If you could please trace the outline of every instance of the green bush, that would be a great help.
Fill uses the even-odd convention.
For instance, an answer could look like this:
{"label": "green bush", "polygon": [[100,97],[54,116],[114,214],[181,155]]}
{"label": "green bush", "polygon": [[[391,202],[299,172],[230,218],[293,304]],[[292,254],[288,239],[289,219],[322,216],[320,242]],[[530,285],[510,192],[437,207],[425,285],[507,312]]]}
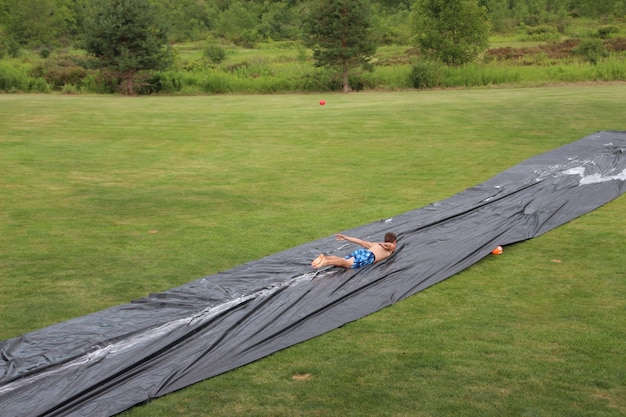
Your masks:
{"label": "green bush", "polygon": [[92,93],[101,94],[109,94],[113,92],[113,91],[108,85],[101,73],[93,71],[89,73],[82,81],[82,86],[84,91]]}
{"label": "green bush", "polygon": [[261,40],[261,36],[256,29],[244,29],[240,35],[235,37],[234,40],[235,43],[242,46],[246,48],[254,48],[255,44]]}
{"label": "green bush", "polygon": [[595,38],[588,38],[582,40],[577,47],[572,50],[573,53],[577,55],[582,56],[585,60],[594,64],[597,64],[600,59],[608,56],[609,54],[602,41],[602,40]]}
{"label": "green bush", "polygon": [[221,47],[217,45],[210,44],[204,48],[203,53],[203,58],[204,58],[215,64],[218,64],[224,61],[226,57],[226,51]]}
{"label": "green bush", "polygon": [[440,63],[432,61],[424,61],[420,60],[413,64],[410,76],[412,86],[417,89],[432,88],[440,85],[441,81],[441,76],[443,65]]}
{"label": "green bush", "polygon": [[71,67],[60,67],[49,71],[45,76],[46,81],[50,84],[57,88],[61,88],[66,85],[77,85],[81,84],[83,79],[88,75],[88,71],[81,67],[73,66]]}
{"label": "green bush", "polygon": [[605,81],[621,81],[626,80],[626,66],[623,61],[618,60],[609,58],[595,65],[596,76],[598,80]]}
{"label": "green bush", "polygon": [[79,94],[82,90],[76,86],[72,84],[65,84],[60,90],[62,94],[66,94],[70,95]]}
{"label": "green bush", "polygon": [[31,69],[28,64],[12,62],[13,61],[0,61],[0,92],[7,92],[11,93],[20,92],[30,92],[47,93],[50,91],[50,87],[44,78],[40,77],[33,77],[31,73]]}
{"label": "green bush", "polygon": [[521,37],[521,41],[542,41],[559,40],[561,36],[557,28],[553,26],[549,25],[540,25],[536,26],[526,27],[525,35]]}
{"label": "green bush", "polygon": [[200,84],[202,92],[214,94],[218,94],[232,92],[231,87],[228,81],[228,77],[226,74],[211,72],[206,75]]}
{"label": "green bush", "polygon": [[2,26],[0,24],[0,60],[6,56],[13,58],[18,57],[20,52],[20,47],[18,42],[12,37],[7,34]]}
{"label": "green bush", "polygon": [[474,64],[470,64],[460,67],[448,67],[443,70],[443,79],[441,83],[442,87],[473,87],[499,85],[518,83],[521,79],[521,75],[519,70],[515,67],[482,65]]}
{"label": "green bush", "polygon": [[409,89],[414,87],[413,86],[410,79],[410,75],[412,68],[410,64],[401,64],[403,65],[386,66],[376,66],[373,72],[365,72],[360,76],[363,79],[365,88],[388,90],[392,91]]}
{"label": "green bush", "polygon": [[597,29],[598,36],[602,39],[606,39],[610,38],[612,34],[619,33],[620,31],[619,27],[609,25],[607,26],[603,26]]}
{"label": "green bush", "polygon": [[300,89],[304,91],[311,92],[339,91],[343,88],[340,80],[332,74],[332,72],[324,68],[315,68],[315,69],[302,75],[298,84]]}
{"label": "green bush", "polygon": [[86,68],[73,56],[66,55],[44,60],[39,64],[34,66],[31,74],[36,77],[41,77],[45,78],[46,82],[56,90],[63,90],[64,86],[68,85],[77,86],[81,86],[86,76],[94,71]]}
{"label": "green bush", "polygon": [[49,93],[50,91],[50,87],[44,78],[36,78],[31,80],[29,84],[29,91],[33,92],[44,93]]}
{"label": "green bush", "polygon": [[161,93],[168,94],[173,94],[181,91],[184,84],[183,73],[174,71],[155,72],[147,81],[147,86],[139,93],[144,94]]}
{"label": "green bush", "polygon": [[362,77],[359,75],[350,75],[348,78],[348,83],[350,87],[351,91],[361,91],[367,88],[373,87],[374,86],[366,85],[366,80]]}
{"label": "green bush", "polygon": [[29,91],[31,83],[28,66],[21,64],[15,64],[10,61],[0,61],[0,91],[5,92],[16,92],[23,91],[21,92]]}

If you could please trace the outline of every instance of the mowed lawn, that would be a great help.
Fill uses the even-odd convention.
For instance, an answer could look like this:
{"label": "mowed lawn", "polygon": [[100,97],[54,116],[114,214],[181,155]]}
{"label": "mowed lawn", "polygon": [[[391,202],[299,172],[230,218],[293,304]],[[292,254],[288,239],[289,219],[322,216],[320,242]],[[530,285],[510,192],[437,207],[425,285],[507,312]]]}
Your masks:
{"label": "mowed lawn", "polygon": [[[145,97],[34,95],[0,95],[0,340],[5,339],[161,291],[324,236],[421,207],[471,187],[520,162],[600,130],[626,130],[626,83],[527,89],[495,89],[308,95]],[[504,255],[487,258],[463,272],[400,303],[327,334],[131,410],[123,416],[617,416],[626,415],[626,197],[622,197],[541,237],[504,248]]]}

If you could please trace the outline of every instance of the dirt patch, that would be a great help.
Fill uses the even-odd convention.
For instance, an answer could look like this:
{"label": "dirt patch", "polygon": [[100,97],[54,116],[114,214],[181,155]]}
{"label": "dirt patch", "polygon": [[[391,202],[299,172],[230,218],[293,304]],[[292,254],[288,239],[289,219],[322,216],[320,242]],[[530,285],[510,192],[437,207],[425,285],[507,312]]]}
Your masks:
{"label": "dirt patch", "polygon": [[614,38],[616,39],[611,39],[604,41],[604,44],[607,49],[608,50],[614,52],[619,52],[626,51],[626,38]]}
{"label": "dirt patch", "polygon": [[519,60],[528,57],[544,54],[549,58],[556,59],[562,59],[569,55],[574,48],[581,42],[577,39],[572,39],[561,42],[549,42],[545,44],[531,47],[524,47],[520,48],[506,47],[489,49],[486,53],[487,57],[499,60]]}
{"label": "dirt patch", "polygon": [[[563,59],[570,55],[575,48],[580,44],[580,39],[569,39],[562,42],[549,42],[539,46],[517,48],[509,47],[496,48],[490,49],[486,52],[486,56],[494,60],[520,60],[539,55],[544,55],[550,59]],[[608,39],[603,41],[605,47],[608,51],[615,52],[619,52],[626,51],[626,38],[616,38],[614,39]]]}
{"label": "dirt patch", "polygon": [[304,380],[308,380],[312,379],[312,375],[310,373],[306,373],[304,374],[296,374],[291,377],[293,378],[291,379],[300,381]]}

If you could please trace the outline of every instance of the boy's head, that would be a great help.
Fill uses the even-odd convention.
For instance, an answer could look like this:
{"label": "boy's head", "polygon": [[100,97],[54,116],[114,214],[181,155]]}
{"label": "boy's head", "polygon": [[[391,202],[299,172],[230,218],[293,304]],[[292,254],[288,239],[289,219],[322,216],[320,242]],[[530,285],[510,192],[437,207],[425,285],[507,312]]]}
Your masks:
{"label": "boy's head", "polygon": [[384,237],[384,241],[386,242],[395,243],[397,239],[397,237],[395,233],[391,232],[387,232]]}

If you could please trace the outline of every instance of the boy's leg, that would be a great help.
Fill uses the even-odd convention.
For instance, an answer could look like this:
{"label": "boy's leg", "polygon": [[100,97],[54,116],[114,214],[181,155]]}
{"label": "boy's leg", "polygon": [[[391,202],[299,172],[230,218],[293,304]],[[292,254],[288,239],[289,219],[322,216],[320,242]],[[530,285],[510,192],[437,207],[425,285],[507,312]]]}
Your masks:
{"label": "boy's leg", "polygon": [[315,270],[324,266],[338,266],[346,268],[350,268],[352,266],[354,259],[353,257],[348,259],[342,258],[337,256],[331,255],[326,256],[321,253],[311,264]]}

